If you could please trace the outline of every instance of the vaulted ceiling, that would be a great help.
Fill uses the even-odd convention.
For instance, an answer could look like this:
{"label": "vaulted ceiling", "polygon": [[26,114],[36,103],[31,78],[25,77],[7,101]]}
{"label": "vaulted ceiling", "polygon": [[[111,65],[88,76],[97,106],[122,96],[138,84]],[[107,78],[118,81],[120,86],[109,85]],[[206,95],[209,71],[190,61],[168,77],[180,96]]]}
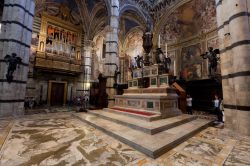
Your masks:
{"label": "vaulted ceiling", "polygon": [[86,38],[93,38],[95,34],[104,29],[104,28],[108,23],[108,19],[109,11],[106,4],[108,0],[36,0],[36,13],[37,15],[41,14],[42,11],[46,11],[50,10],[51,11],[56,10],[56,7],[60,7],[60,5],[62,5],[66,6],[70,9],[70,13],[75,15],[73,16],[78,17],[81,19],[81,24],[83,28]]}
{"label": "vaulted ceiling", "polygon": [[[36,0],[36,14],[38,14],[45,10],[51,10],[49,11],[57,10],[53,6],[65,5],[70,9],[70,13],[76,18],[80,18],[80,24],[82,25],[86,38],[93,39],[96,34],[101,31],[105,28],[105,26],[109,24],[109,16],[111,11],[110,0]],[[146,22],[150,22],[154,26],[161,18],[162,14],[172,5],[177,2],[181,1],[183,0],[119,0],[120,8],[119,18],[120,20],[120,30],[125,34],[135,27],[145,28]]]}

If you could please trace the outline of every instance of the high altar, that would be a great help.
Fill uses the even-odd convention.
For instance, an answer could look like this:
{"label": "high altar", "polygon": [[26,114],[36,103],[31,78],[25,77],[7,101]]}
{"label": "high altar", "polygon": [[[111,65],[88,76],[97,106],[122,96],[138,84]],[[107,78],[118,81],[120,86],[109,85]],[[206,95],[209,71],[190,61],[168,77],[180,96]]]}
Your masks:
{"label": "high altar", "polygon": [[[139,111],[155,113],[161,115],[161,118],[166,118],[176,116],[181,114],[181,112],[178,108],[178,97],[176,93],[175,89],[169,86],[169,74],[162,74],[161,70],[161,66],[157,64],[153,65],[147,66],[142,69],[141,68],[133,70],[133,79],[129,80],[128,83],[129,89],[125,90],[123,95],[115,95],[115,107],[134,110]],[[144,87],[142,87],[143,85],[144,83]]]}
{"label": "high altar", "polygon": [[166,118],[176,116],[181,114],[181,112],[178,108],[178,97],[175,89],[169,86],[169,68],[171,61],[169,58],[165,57],[160,47],[160,44],[158,44],[158,48],[154,58],[159,60],[156,61],[157,64],[153,64],[149,61],[151,52],[151,59],[152,57],[153,51],[151,51],[153,46],[152,40],[153,36],[149,24],[147,24],[146,30],[143,36],[143,46],[145,54],[143,58],[138,56],[136,57],[137,63],[137,69],[132,70],[132,78],[128,82],[128,89],[124,91],[124,95],[115,95],[115,106],[126,110],[130,109],[133,110],[145,112],[150,112],[161,116],[157,116],[161,118]]}

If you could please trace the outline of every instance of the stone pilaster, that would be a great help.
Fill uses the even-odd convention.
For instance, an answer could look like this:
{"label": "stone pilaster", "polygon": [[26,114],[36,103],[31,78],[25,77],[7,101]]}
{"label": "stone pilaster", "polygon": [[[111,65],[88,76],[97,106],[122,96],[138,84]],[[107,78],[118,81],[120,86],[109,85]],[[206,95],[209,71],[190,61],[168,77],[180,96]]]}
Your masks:
{"label": "stone pilaster", "polygon": [[221,59],[221,67],[223,90],[224,104],[226,123],[226,127],[227,127],[236,131],[243,134],[250,135],[250,92],[250,60],[249,56],[250,48],[250,39],[249,14],[248,7],[250,2],[246,0],[216,0],[217,13],[218,33],[220,39]]}
{"label": "stone pilaster", "polygon": [[105,56],[106,54],[105,63],[105,70],[104,74],[107,78],[107,85],[106,85],[108,96],[109,103],[109,107],[111,107],[114,105],[115,99],[114,101],[114,96],[116,93],[116,91],[113,86],[114,84],[114,75],[116,67],[114,64],[118,65],[119,67],[119,57],[118,52],[119,54],[118,47],[118,36],[119,16],[119,1],[117,0],[111,0],[111,7],[112,7],[110,19],[110,24],[109,29],[106,36],[106,51]]}
{"label": "stone pilaster", "polygon": [[[23,0],[19,1],[13,0],[5,0],[2,20],[2,32],[0,36],[0,116],[12,116],[19,115],[23,114],[24,107],[24,103],[26,88],[30,50],[32,31],[33,20],[34,14],[35,4],[34,0]],[[12,53],[16,53],[18,57],[22,57],[22,63],[18,69],[14,73],[14,78],[12,83],[8,83],[5,75],[6,75],[8,67],[3,58],[7,55],[11,55]]]}

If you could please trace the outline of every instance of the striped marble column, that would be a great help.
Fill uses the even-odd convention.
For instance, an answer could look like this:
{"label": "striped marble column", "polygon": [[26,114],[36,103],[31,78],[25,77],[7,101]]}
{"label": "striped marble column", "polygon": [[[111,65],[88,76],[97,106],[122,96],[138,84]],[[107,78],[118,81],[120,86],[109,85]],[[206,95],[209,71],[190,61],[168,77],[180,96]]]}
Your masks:
{"label": "striped marble column", "polygon": [[[34,0],[22,0],[18,1],[14,0],[5,0],[2,20],[2,33],[0,37],[0,116],[13,116],[23,114],[24,107],[24,103],[26,88],[30,50],[31,39],[32,33],[32,27],[34,14],[35,4]],[[13,82],[9,83],[7,82],[6,75],[8,67],[3,58],[7,55],[11,55],[12,53],[16,53],[18,57],[22,57],[22,64],[17,69],[14,73]]]}
{"label": "striped marble column", "polygon": [[216,0],[217,12],[217,20],[219,32],[221,55],[221,70],[222,74],[223,94],[224,99],[225,115],[226,120],[225,126],[238,132],[243,134],[250,135],[250,68],[250,60],[249,56],[250,50],[250,33],[249,18],[250,14],[248,10],[250,6],[250,0]]}
{"label": "striped marble column", "polygon": [[114,79],[114,75],[116,67],[115,64],[119,66],[118,44],[118,38],[119,14],[119,1],[117,0],[111,0],[112,12],[111,11],[110,21],[110,25],[109,30],[106,36],[106,51],[105,56],[106,54],[105,61],[105,69],[104,74],[107,78],[107,85],[106,85],[109,103],[108,107],[112,107],[114,104],[114,96],[116,93],[116,91],[114,87],[113,86],[115,82]]}
{"label": "striped marble column", "polygon": [[87,40],[84,41],[83,56],[83,72],[79,77],[77,84],[76,93],[77,96],[88,96],[89,99],[90,91],[91,74],[92,72],[92,61],[93,45],[93,41]]}

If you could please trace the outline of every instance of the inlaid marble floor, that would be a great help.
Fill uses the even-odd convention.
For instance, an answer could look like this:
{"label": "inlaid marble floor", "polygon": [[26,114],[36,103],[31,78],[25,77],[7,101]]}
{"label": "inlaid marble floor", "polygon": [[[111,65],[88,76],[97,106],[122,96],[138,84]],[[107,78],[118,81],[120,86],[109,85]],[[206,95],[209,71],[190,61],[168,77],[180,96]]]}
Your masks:
{"label": "inlaid marble floor", "polygon": [[143,154],[118,141],[72,117],[70,113],[54,113],[50,114],[44,114],[32,115],[16,120],[0,120],[0,135],[8,135],[0,153],[0,166],[37,166],[62,166],[66,165],[73,166],[96,166],[116,166],[130,165],[147,166],[197,166],[224,165],[228,166],[239,165],[250,165],[250,138],[246,137],[236,137],[229,131],[225,129],[208,128],[155,160],[149,158]]}

